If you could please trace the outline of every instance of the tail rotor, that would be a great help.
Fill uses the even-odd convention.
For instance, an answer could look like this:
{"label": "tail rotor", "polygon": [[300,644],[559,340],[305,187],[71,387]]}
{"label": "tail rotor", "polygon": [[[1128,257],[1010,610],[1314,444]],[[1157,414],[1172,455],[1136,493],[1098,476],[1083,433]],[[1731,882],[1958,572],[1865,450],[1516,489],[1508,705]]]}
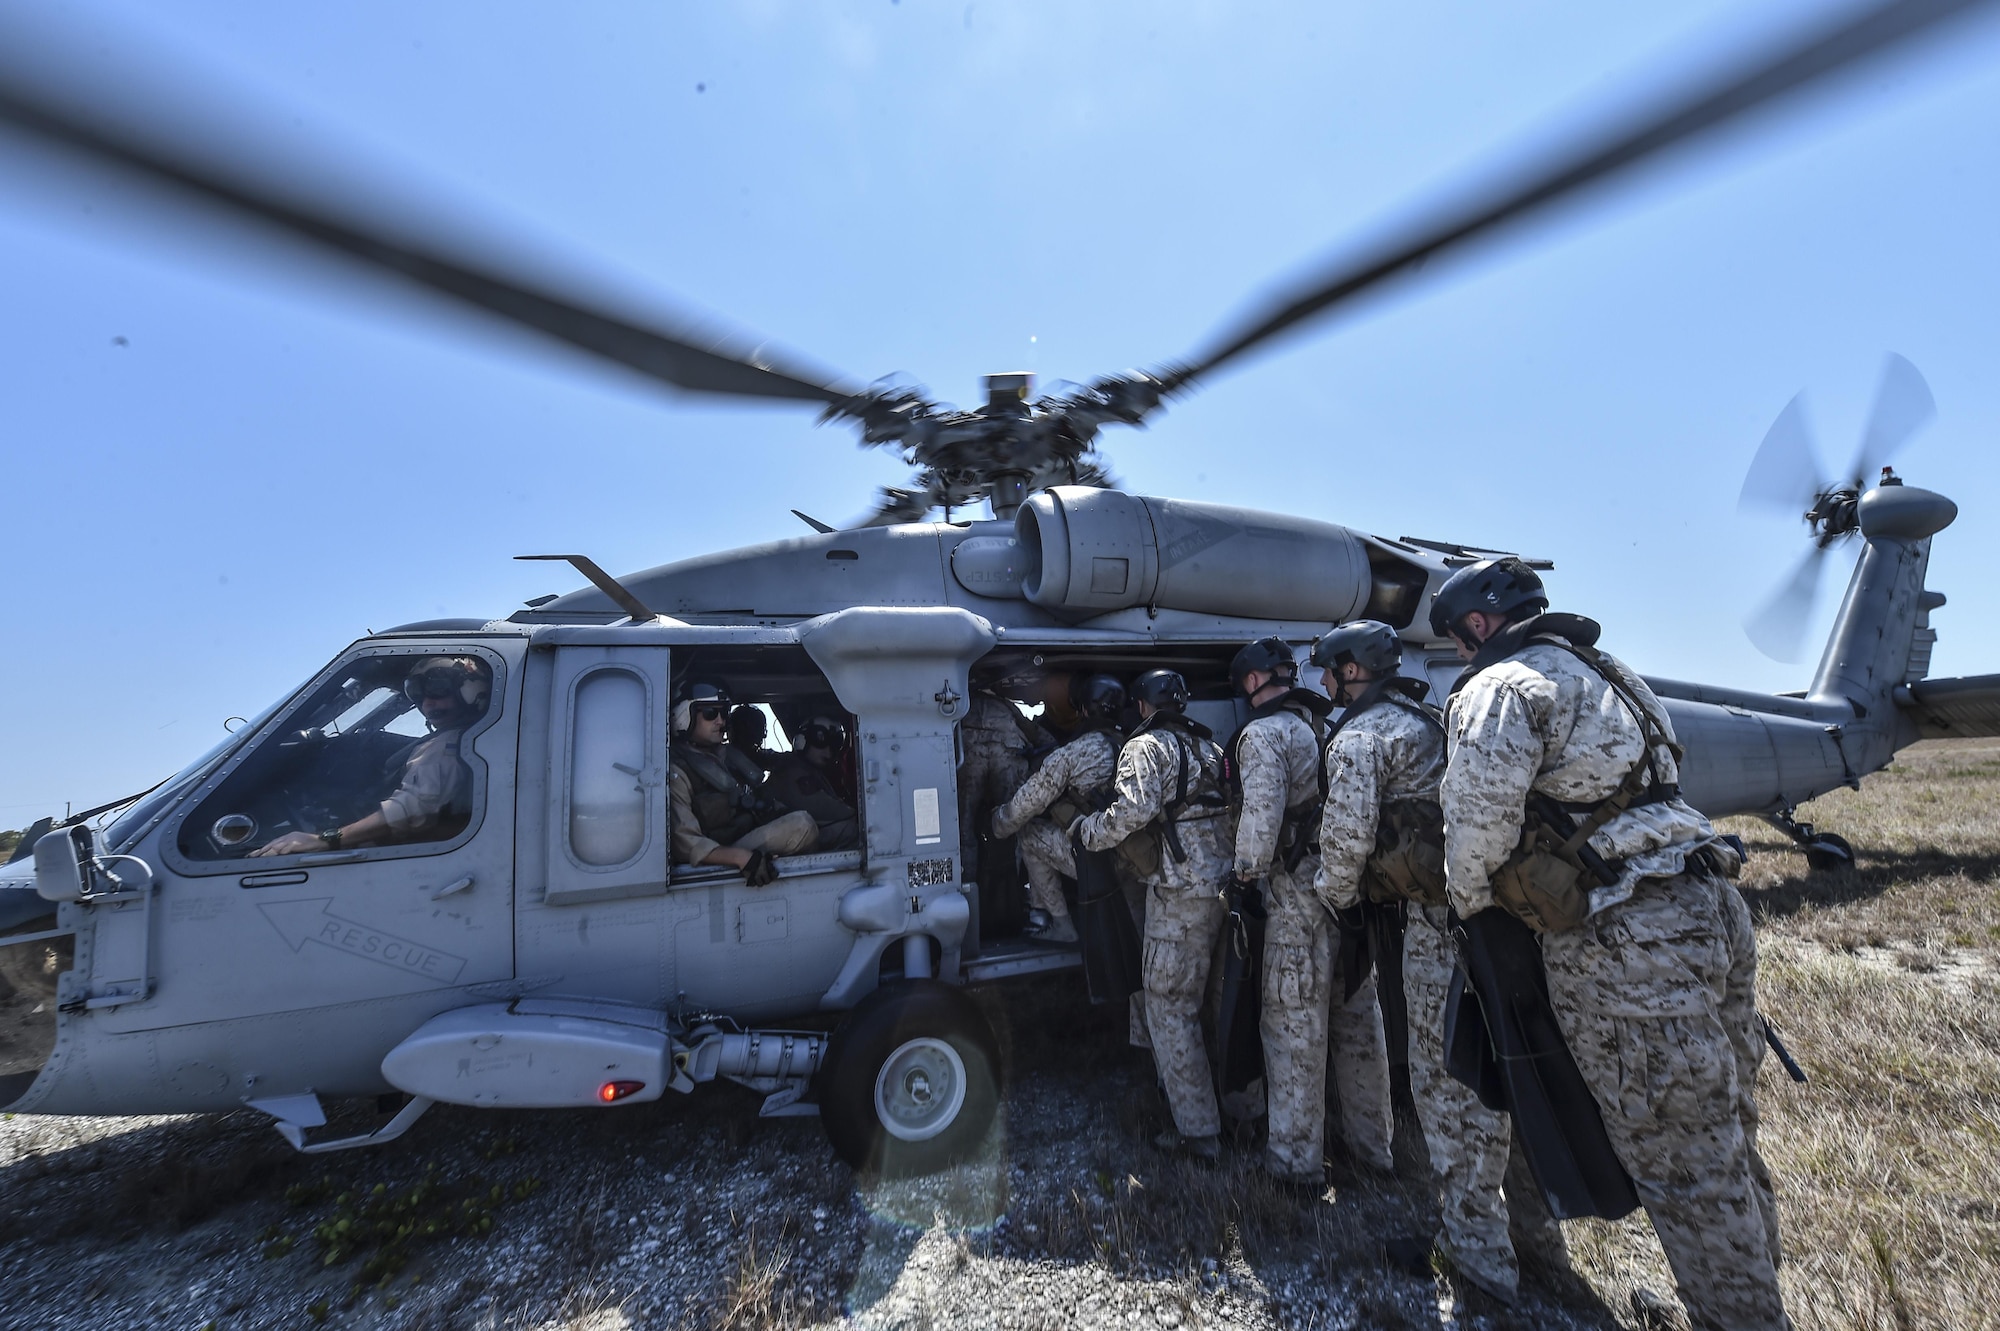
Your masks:
{"label": "tail rotor", "polygon": [[1806,522],[1813,544],[1783,582],[1743,620],[1746,634],[1758,649],[1774,659],[1792,663],[1802,659],[1805,633],[1817,603],[1828,552],[1858,532],[1858,504],[1862,493],[1891,475],[1887,464],[1936,413],[1934,398],[1923,376],[1908,359],[1892,353],[1886,357],[1878,391],[1855,456],[1843,473],[1826,477],[1805,416],[1803,393],[1794,397],[1776,419],[1753,457],[1739,495],[1738,510],[1782,512]]}

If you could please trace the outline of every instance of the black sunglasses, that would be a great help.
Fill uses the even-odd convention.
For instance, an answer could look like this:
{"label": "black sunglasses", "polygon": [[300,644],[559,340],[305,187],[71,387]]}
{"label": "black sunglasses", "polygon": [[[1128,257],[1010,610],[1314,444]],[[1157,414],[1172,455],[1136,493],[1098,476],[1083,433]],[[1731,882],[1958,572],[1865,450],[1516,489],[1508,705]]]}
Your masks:
{"label": "black sunglasses", "polygon": [[728,710],[726,706],[708,705],[703,705],[692,708],[692,715],[697,719],[704,721],[712,721],[720,719],[725,716]]}

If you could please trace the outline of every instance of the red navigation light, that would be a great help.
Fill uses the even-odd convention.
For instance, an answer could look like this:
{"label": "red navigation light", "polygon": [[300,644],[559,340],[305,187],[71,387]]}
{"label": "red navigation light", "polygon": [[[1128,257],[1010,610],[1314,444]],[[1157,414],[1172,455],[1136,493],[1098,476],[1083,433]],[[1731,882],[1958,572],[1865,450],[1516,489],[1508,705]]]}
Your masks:
{"label": "red navigation light", "polygon": [[645,1082],[630,1080],[617,1080],[604,1083],[600,1088],[598,1096],[603,1103],[614,1103],[637,1093],[645,1088]]}

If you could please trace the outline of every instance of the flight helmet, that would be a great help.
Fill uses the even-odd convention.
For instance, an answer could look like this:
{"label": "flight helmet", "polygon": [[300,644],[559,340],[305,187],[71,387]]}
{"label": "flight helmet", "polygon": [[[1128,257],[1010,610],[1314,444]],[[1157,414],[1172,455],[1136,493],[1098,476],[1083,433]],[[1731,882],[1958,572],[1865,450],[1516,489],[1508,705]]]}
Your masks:
{"label": "flight helmet", "polygon": [[826,714],[820,713],[814,715],[800,731],[800,748],[819,747],[834,753],[844,748],[848,741],[846,726],[842,721]]}
{"label": "flight helmet", "polygon": [[672,729],[677,733],[688,731],[692,723],[693,710],[697,707],[716,707],[726,713],[730,705],[730,699],[725,689],[716,684],[705,682],[694,682],[674,708],[672,719]]}
{"label": "flight helmet", "polygon": [[404,696],[419,707],[426,698],[454,697],[460,707],[470,712],[483,712],[490,696],[491,672],[485,662],[474,656],[436,656],[422,659],[412,669],[403,684]]}

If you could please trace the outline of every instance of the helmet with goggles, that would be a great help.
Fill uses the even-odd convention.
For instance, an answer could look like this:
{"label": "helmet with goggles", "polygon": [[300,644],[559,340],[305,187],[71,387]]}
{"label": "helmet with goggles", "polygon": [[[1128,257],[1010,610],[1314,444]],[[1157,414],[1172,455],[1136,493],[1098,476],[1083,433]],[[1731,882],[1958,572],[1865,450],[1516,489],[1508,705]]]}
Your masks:
{"label": "helmet with goggles", "polygon": [[491,694],[491,671],[481,659],[469,656],[436,656],[420,660],[404,680],[403,693],[409,701],[420,706],[427,700],[452,699],[462,708],[483,711]]}
{"label": "helmet with goggles", "polygon": [[838,751],[847,745],[847,732],[845,724],[838,719],[824,714],[815,714],[805,725],[799,734],[802,747]]}

